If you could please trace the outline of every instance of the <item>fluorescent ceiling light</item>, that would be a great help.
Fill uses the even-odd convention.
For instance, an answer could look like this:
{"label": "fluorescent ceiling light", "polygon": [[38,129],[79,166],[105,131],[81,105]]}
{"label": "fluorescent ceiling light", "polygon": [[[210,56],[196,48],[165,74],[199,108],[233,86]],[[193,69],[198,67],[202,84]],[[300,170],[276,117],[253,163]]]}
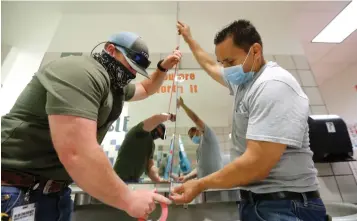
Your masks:
{"label": "fluorescent ceiling light", "polygon": [[310,115],[311,118],[316,120],[323,119],[340,119],[340,117],[336,115]]}
{"label": "fluorescent ceiling light", "polygon": [[353,32],[357,29],[357,0],[352,0],[347,7],[345,7],[343,11],[341,11],[323,30],[311,41],[314,43],[340,43],[346,38]]}

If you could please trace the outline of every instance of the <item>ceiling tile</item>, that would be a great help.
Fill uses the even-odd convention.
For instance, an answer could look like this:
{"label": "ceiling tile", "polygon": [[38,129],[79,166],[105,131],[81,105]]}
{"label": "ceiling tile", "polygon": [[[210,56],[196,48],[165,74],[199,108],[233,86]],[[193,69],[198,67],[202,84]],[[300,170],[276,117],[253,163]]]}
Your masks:
{"label": "ceiling tile", "polygon": [[324,115],[328,114],[328,111],[325,105],[320,105],[316,106],[312,106],[310,107],[311,109],[312,114],[317,115]]}
{"label": "ceiling tile", "polygon": [[302,55],[294,55],[293,58],[294,61],[297,69],[300,70],[306,70],[310,69],[309,62],[307,60],[306,56]]}
{"label": "ceiling tile", "polygon": [[311,66],[314,76],[315,74],[315,79],[317,84],[320,85],[325,81],[328,79],[329,79],[335,75],[341,73],[348,67],[349,63],[345,62],[341,63],[336,63],[321,62],[313,64]]}
{"label": "ceiling tile", "polygon": [[294,62],[292,58],[292,56],[286,55],[276,55],[274,56],[275,58],[277,63],[282,67],[286,69],[296,69],[295,63]]}
{"label": "ceiling tile", "polygon": [[325,55],[336,46],[335,44],[331,44],[315,43],[307,43],[303,45],[304,50],[306,54],[306,56],[310,64],[311,65],[321,60],[324,56]]}
{"label": "ceiling tile", "polygon": [[351,35],[346,38],[343,43],[350,44],[356,44],[357,42],[357,32],[356,30],[352,33],[351,34]]}
{"label": "ceiling tile", "polygon": [[324,105],[324,102],[319,91],[318,87],[303,87],[304,90],[309,99],[310,105]]}
{"label": "ceiling tile", "polygon": [[289,71],[291,73],[298,82],[301,86],[301,80],[297,71],[298,70],[286,70]]}
{"label": "ceiling tile", "polygon": [[264,55],[265,60],[268,61],[275,61],[275,59],[273,55]]}
{"label": "ceiling tile", "polygon": [[355,31],[350,37],[341,43],[332,48],[322,59],[325,62],[356,62],[357,60],[357,31]]}
{"label": "ceiling tile", "polygon": [[316,86],[316,82],[315,81],[314,76],[310,70],[298,70],[298,73],[303,86]]}

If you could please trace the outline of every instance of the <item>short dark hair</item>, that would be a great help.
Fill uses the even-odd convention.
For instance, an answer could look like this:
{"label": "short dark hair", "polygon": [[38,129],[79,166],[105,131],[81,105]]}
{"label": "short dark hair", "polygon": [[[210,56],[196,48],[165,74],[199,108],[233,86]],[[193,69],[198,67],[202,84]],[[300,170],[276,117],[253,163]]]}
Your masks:
{"label": "short dark hair", "polygon": [[227,37],[232,37],[234,43],[237,47],[241,48],[247,53],[252,45],[255,43],[259,43],[262,47],[263,46],[260,34],[258,33],[256,29],[250,21],[246,20],[236,20],[227,26],[217,33],[215,37],[214,42],[215,45],[219,44],[224,41]]}
{"label": "short dark hair", "polygon": [[[116,45],[114,43],[110,42],[106,42],[104,46],[104,49],[107,50],[108,46],[111,44]],[[115,46],[116,53],[117,52],[122,53],[118,50]]]}
{"label": "short dark hair", "polygon": [[106,42],[104,46],[105,51],[111,43],[112,44],[111,42],[110,42]]}
{"label": "short dark hair", "polygon": [[196,132],[197,130],[197,128],[196,127],[192,127],[188,130],[188,134],[189,136],[191,132]]}

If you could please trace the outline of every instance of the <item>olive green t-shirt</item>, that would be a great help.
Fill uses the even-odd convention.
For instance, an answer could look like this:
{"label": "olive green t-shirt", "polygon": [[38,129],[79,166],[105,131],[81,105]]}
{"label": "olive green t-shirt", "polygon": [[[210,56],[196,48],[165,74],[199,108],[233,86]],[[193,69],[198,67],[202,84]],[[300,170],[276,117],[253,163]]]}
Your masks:
{"label": "olive green t-shirt", "polygon": [[153,158],[153,154],[155,149],[155,145],[151,133],[144,130],[143,127],[143,122],[142,122],[132,128],[126,135],[124,140],[118,152],[118,156],[114,165],[114,169],[121,179],[125,181],[134,181],[139,179],[144,172],[147,172],[147,169],[149,160]]}
{"label": "olive green t-shirt", "polygon": [[1,161],[2,169],[21,171],[44,177],[50,179],[71,181],[70,177],[59,160],[52,143],[50,133],[48,115],[67,115],[76,116],[96,121],[97,123],[97,137],[98,143],[101,143],[106,133],[112,124],[120,114],[122,110],[124,100],[129,100],[134,96],[135,90],[135,85],[130,84],[120,93],[113,94],[110,89],[110,83],[109,76],[104,67],[91,57],[87,56],[68,56],[70,57],[61,58],[50,63],[42,68],[36,73],[17,99],[10,112],[1,118]]}

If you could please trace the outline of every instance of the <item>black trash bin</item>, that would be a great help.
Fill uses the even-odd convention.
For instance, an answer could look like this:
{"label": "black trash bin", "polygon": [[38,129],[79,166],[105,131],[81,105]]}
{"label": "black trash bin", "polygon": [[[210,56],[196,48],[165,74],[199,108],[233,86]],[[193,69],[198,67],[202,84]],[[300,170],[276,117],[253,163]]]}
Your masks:
{"label": "black trash bin", "polygon": [[353,154],[353,148],[351,140],[348,131],[347,126],[343,120],[343,119],[336,115],[312,115],[308,118],[310,145],[310,147],[314,154],[313,158],[314,162],[335,162],[348,161],[355,160],[352,158]]}

